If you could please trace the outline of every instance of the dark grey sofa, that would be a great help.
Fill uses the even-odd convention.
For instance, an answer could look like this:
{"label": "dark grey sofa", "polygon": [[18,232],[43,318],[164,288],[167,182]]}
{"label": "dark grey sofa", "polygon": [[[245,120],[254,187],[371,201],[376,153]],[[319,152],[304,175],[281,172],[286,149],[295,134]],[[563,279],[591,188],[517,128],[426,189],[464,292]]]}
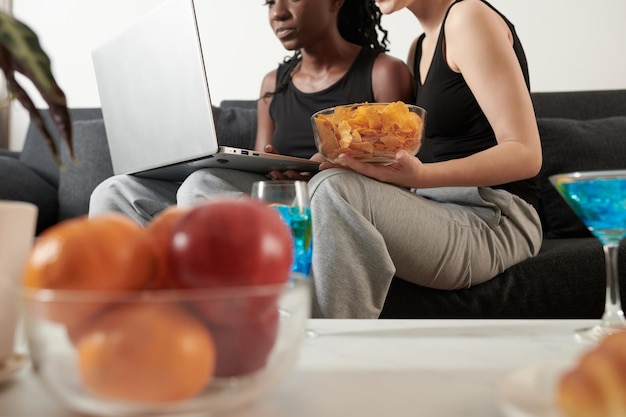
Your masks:
{"label": "dark grey sofa", "polygon": [[[563,171],[626,168],[626,90],[532,93],[544,152],[544,163],[541,173],[542,198],[541,211],[545,237],[540,254],[507,270],[489,282],[468,289],[453,291],[434,290],[418,286],[396,277],[391,286],[381,318],[599,318],[604,310],[605,274],[603,252],[598,241],[590,235],[548,182],[546,176]],[[40,206],[39,232],[61,220],[87,213],[89,194],[99,182],[111,175],[112,171],[100,109],[73,109],[75,144],[80,166],[70,165],[64,153],[67,169],[59,174],[35,128],[29,128],[23,152],[0,154],[0,198],[30,201]],[[227,101],[214,108],[217,132],[223,144],[241,147],[252,147],[257,120],[253,101]],[[622,245],[620,253],[620,280],[623,292],[626,286],[626,246]],[[428,146],[424,146],[419,155],[427,159]]]}

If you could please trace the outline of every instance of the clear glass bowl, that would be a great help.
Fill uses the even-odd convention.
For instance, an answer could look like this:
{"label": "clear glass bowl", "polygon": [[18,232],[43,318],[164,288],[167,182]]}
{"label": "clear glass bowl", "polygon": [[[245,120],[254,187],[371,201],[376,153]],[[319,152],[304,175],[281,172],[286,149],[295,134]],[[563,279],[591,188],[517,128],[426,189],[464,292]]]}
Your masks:
{"label": "clear glass bowl", "polygon": [[[102,416],[189,416],[223,412],[249,404],[269,391],[291,371],[297,359],[310,311],[310,283],[307,277],[293,272],[289,284],[215,289],[167,290],[115,293],[90,291],[24,290],[23,295],[26,334],[35,372],[47,388],[69,408],[76,412]],[[207,332],[214,344],[205,345]],[[195,380],[195,386],[190,388],[189,380]]]}
{"label": "clear glass bowl", "polygon": [[311,120],[317,148],[321,155],[330,162],[337,162],[337,157],[341,154],[349,154],[353,157],[365,162],[381,164],[390,164],[395,162],[395,154],[402,149],[414,155],[418,152],[423,138],[426,110],[418,106],[397,102],[393,103],[366,103],[337,106],[319,111],[312,115]]}

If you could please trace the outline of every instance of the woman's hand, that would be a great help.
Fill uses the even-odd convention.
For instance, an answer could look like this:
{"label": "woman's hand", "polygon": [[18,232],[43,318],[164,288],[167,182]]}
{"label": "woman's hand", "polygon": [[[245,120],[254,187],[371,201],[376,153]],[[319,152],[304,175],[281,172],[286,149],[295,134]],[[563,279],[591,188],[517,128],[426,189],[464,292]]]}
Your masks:
{"label": "woman's hand", "polygon": [[[268,173],[267,177],[273,180],[292,180],[309,181],[313,173],[307,172],[300,172],[292,170],[284,171],[279,171],[275,170]],[[275,148],[270,144],[269,144],[264,147],[264,150],[266,153],[279,154]],[[315,153],[310,159],[314,161],[320,162],[324,161],[323,157],[319,153]]]}
{"label": "woman's hand", "polygon": [[416,157],[405,151],[398,151],[395,156],[396,162],[390,165],[380,165],[369,163],[364,163],[346,154],[342,154],[338,157],[339,161],[337,164],[326,161],[320,164],[320,170],[332,168],[347,168],[366,176],[373,178],[380,181],[393,184],[407,188],[418,188],[420,181],[420,175],[424,168],[424,164]]}
{"label": "woman's hand", "polygon": [[309,181],[311,177],[311,173],[307,172],[300,172],[292,170],[280,171],[275,170],[269,172],[266,176],[272,180],[290,180]]}

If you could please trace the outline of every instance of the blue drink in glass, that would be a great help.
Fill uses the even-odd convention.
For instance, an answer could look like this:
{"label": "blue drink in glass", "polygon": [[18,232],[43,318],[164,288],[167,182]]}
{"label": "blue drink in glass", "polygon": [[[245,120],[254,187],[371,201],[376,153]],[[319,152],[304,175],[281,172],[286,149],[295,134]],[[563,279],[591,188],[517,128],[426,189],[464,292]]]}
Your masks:
{"label": "blue drink in glass", "polygon": [[557,190],[588,229],[602,244],[604,249],[606,269],[606,294],[605,309],[600,324],[585,329],[581,329],[576,332],[577,339],[586,342],[596,342],[606,335],[614,331],[626,329],[626,320],[621,306],[618,272],[618,250],[620,242],[626,235],[626,170],[615,170],[613,171],[600,171],[578,172],[553,175],[550,180]]}
{"label": "blue drink in glass", "polygon": [[566,180],[559,182],[557,188],[576,214],[583,222],[594,236],[602,241],[609,240],[620,240],[626,236],[626,178],[618,177],[614,178],[592,178],[570,182]]}
{"label": "blue drink in glass", "polygon": [[312,255],[312,228],[311,211],[309,207],[301,207],[273,204],[272,206],[277,209],[283,219],[290,228],[292,232],[294,247],[293,255],[294,259],[292,270],[303,274],[309,276],[311,271]]}
{"label": "blue drink in glass", "polygon": [[[274,181],[257,181],[253,183],[251,193],[253,197],[264,201],[278,212],[291,231],[293,246],[293,255],[292,274],[310,278],[312,270],[312,219],[308,187],[305,181]],[[314,337],[318,335],[316,331],[306,328],[305,333],[307,337]],[[289,315],[290,311],[279,309],[280,315]]]}

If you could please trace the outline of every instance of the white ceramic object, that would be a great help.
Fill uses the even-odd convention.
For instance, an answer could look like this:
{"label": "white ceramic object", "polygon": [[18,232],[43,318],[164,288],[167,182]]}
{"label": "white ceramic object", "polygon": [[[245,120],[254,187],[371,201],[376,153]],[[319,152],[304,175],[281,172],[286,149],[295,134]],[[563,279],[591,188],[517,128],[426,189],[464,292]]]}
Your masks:
{"label": "white ceramic object", "polygon": [[37,207],[31,203],[1,200],[0,205],[0,364],[10,360],[14,354],[16,328],[19,321],[19,287],[23,267],[34,240],[37,216]]}

